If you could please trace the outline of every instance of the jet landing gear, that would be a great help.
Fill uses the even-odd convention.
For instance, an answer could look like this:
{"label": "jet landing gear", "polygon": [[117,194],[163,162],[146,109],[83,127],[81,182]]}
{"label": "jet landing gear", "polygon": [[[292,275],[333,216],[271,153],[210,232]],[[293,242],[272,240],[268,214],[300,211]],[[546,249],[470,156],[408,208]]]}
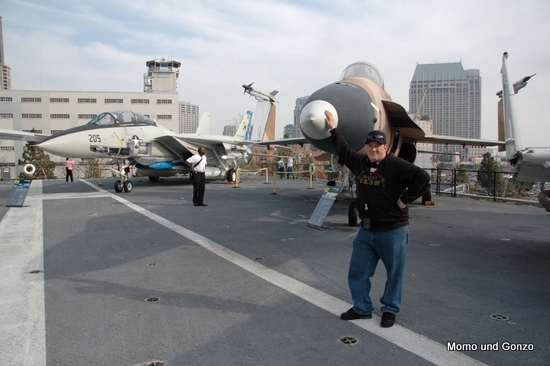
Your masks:
{"label": "jet landing gear", "polygon": [[117,193],[119,193],[123,191],[128,193],[132,191],[133,186],[131,182],[132,181],[127,180],[125,181],[117,180],[115,183],[114,188]]}
{"label": "jet landing gear", "polygon": [[121,180],[117,180],[114,185],[115,192],[120,193],[123,191],[127,193],[131,192],[133,187],[133,186],[132,182],[128,180],[128,175],[130,170],[128,165],[121,167],[120,164],[117,164],[117,169],[110,168],[110,169],[121,177]]}

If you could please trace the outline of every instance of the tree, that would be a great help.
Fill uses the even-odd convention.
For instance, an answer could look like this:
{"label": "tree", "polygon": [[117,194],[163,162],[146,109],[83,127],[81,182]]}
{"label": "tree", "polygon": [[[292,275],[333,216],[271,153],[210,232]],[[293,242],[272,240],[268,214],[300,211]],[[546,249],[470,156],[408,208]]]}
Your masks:
{"label": "tree", "polygon": [[[24,151],[22,155],[22,159],[17,160],[19,165],[29,164],[33,164],[36,169],[32,179],[55,179],[54,171],[55,167],[55,163],[51,161],[48,155],[38,147],[36,142],[28,141],[24,148]],[[24,172],[20,174],[20,178],[23,178],[27,175]],[[32,128],[31,132],[36,132],[36,130]]]}
{"label": "tree", "polygon": [[493,195],[500,190],[501,187],[503,187],[503,176],[497,172],[501,171],[500,170],[498,165],[494,158],[492,157],[490,152],[488,152],[483,155],[483,159],[480,166],[480,170],[477,174],[477,178],[480,183],[482,187],[487,188],[488,195]]}
{"label": "tree", "polygon": [[456,179],[458,183],[469,183],[468,175],[467,173],[466,166],[463,164],[461,164],[458,169]]}

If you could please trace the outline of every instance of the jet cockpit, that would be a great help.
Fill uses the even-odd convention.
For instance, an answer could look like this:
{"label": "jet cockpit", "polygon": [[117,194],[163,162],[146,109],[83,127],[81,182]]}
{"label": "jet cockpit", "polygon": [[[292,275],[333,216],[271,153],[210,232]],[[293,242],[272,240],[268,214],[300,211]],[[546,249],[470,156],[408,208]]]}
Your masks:
{"label": "jet cockpit", "polygon": [[147,125],[156,126],[156,123],[150,118],[138,113],[128,110],[116,110],[114,111],[104,112],[91,119],[87,124],[90,125],[106,126],[113,125]]}

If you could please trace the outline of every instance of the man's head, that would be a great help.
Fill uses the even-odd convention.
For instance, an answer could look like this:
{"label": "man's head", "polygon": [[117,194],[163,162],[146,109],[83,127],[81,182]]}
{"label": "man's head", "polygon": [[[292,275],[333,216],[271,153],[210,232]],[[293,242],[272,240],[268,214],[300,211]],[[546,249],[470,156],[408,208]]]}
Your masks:
{"label": "man's head", "polygon": [[379,130],[375,130],[370,132],[367,136],[366,147],[367,151],[367,155],[371,162],[377,162],[383,160],[386,156],[388,147],[386,141],[386,136],[384,132]]}
{"label": "man's head", "polygon": [[199,147],[199,148],[198,152],[200,156],[206,155],[205,154],[206,151],[204,147]]}

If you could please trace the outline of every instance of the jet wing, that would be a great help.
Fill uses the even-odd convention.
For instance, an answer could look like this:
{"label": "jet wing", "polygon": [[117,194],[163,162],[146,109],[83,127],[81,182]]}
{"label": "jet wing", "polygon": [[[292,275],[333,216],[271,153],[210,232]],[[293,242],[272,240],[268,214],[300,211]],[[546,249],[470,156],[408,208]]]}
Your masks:
{"label": "jet wing", "polygon": [[0,140],[28,141],[39,142],[50,136],[49,135],[27,132],[11,130],[4,129],[0,129]]}
{"label": "jet wing", "polygon": [[478,139],[458,137],[438,135],[427,135],[422,139],[415,140],[418,142],[422,143],[439,144],[465,145],[471,146],[505,146],[505,141],[492,140]]}
{"label": "jet wing", "polygon": [[302,145],[310,143],[303,137],[299,137],[301,138],[289,138],[276,140],[262,141],[257,141],[253,143],[256,145],[266,145],[270,146],[275,145]]}
{"label": "jet wing", "polygon": [[191,154],[195,154],[198,152],[198,148],[194,148],[190,150],[189,148],[184,145],[177,139],[173,136],[169,135],[165,135],[154,139],[161,144],[167,149],[176,157],[182,158],[186,152],[190,152]]}

